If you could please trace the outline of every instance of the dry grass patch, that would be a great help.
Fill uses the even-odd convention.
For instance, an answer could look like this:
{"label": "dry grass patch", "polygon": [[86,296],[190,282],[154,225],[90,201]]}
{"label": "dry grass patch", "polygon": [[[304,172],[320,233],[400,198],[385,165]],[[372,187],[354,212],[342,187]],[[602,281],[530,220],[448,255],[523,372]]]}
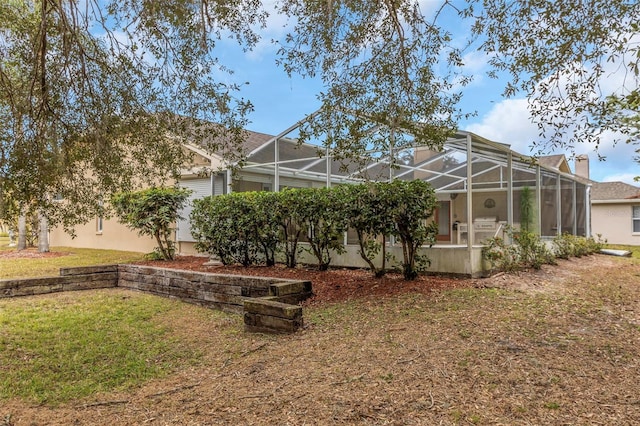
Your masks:
{"label": "dry grass patch", "polygon": [[8,248],[0,251],[0,279],[6,279],[51,276],[58,276],[60,268],[126,263],[142,260],[145,254],[135,252],[63,247],[53,247],[50,252],[40,253],[34,248],[18,251],[13,248]]}
{"label": "dry grass patch", "polygon": [[13,399],[0,408],[0,419],[9,417],[11,424],[144,424],[348,424],[640,424],[640,290],[640,268],[633,260],[593,256],[560,264],[558,281],[553,280],[553,270],[547,269],[527,284],[528,275],[517,276],[518,287],[504,283],[473,281],[483,288],[463,288],[420,293],[411,292],[386,298],[370,297],[306,308],[307,329],[290,337],[244,334],[240,316],[210,316],[205,309],[184,305],[192,314],[164,318],[173,329],[192,337],[204,355],[200,363],[129,392],[105,394],[57,408],[38,407]]}

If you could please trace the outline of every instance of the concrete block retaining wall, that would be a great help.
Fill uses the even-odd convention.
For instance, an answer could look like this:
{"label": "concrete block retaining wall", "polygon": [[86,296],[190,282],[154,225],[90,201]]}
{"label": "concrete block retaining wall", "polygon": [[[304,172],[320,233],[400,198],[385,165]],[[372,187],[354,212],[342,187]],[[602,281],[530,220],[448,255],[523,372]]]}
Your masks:
{"label": "concrete block retaining wall", "polygon": [[119,287],[142,291],[168,297],[173,297],[184,301],[229,312],[243,314],[247,331],[277,332],[294,332],[303,326],[302,309],[297,303],[311,296],[312,291],[310,282],[261,277],[213,274],[136,265],[109,265],[103,266],[60,269],[60,277],[53,277],[13,280],[0,280],[0,298],[42,294],[64,291]]}

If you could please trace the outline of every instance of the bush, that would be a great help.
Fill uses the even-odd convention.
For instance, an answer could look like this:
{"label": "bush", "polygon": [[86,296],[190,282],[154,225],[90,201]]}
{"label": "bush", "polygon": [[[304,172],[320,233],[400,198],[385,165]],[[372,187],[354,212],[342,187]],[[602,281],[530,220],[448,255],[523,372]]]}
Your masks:
{"label": "bush", "polygon": [[559,258],[566,259],[570,257],[580,257],[598,252],[599,250],[603,248],[605,242],[601,241],[599,237],[597,242],[593,237],[586,238],[564,233],[554,238],[553,243],[555,255]]}
{"label": "bush", "polygon": [[513,239],[519,261],[521,267],[526,268],[540,269],[543,264],[555,264],[555,257],[553,253],[541,239],[538,235],[532,232],[523,231],[518,233],[513,233]]}
{"label": "bush", "polygon": [[507,246],[501,238],[490,238],[482,251],[483,258],[489,262],[492,270],[511,271],[526,268],[538,269],[544,264],[555,264],[555,258],[569,259],[571,257],[580,257],[598,252],[606,242],[601,240],[599,235],[598,240],[567,234],[556,236],[553,240],[553,250],[549,249],[536,234],[529,232],[513,232],[511,228],[506,231],[515,243]]}
{"label": "bush", "polygon": [[[389,204],[382,202],[383,194],[380,190],[380,185],[375,183],[368,183],[359,185],[342,185],[334,189],[337,198],[341,199],[343,203],[343,210],[346,222],[346,227],[354,230],[358,239],[360,257],[367,263],[376,277],[382,277],[386,272],[386,245],[383,244],[385,236],[391,235],[394,225],[391,215],[388,210]],[[374,263],[374,258],[382,251],[381,262],[379,266]]]}
{"label": "bush", "polygon": [[434,224],[426,225],[426,220],[432,216],[436,203],[434,192],[430,184],[420,181],[407,182],[398,180],[391,183],[375,183],[324,188],[286,189],[278,193],[256,192],[236,193],[196,200],[191,216],[192,234],[197,240],[196,249],[202,252],[217,255],[224,264],[239,263],[247,266],[261,260],[270,265],[274,264],[276,250],[282,250],[288,267],[296,267],[301,241],[305,236],[309,244],[308,250],[316,259],[319,270],[326,270],[330,265],[332,253],[344,253],[343,238],[344,232],[349,226],[356,230],[360,245],[360,253],[378,277],[385,273],[385,263],[379,268],[374,265],[372,260],[382,249],[385,260],[384,236],[393,235],[403,244],[403,259],[402,266],[405,279],[414,279],[420,270],[429,264],[429,259],[418,255],[416,250],[423,245],[435,243],[436,230]]}
{"label": "bush", "polygon": [[293,269],[297,264],[297,258],[299,251],[299,243],[301,238],[304,234],[304,230],[301,225],[302,221],[301,212],[303,208],[298,192],[294,189],[286,189],[275,194],[272,214],[280,229],[280,245],[285,255],[286,266]]}
{"label": "bush", "polygon": [[179,218],[178,212],[186,203],[190,191],[177,188],[150,188],[145,190],[130,192],[123,192],[112,195],[111,203],[115,210],[120,222],[126,224],[129,228],[137,230],[140,235],[146,235],[155,238],[158,245],[156,249],[158,256],[162,259],[169,260],[173,259],[175,252],[174,242],[172,238],[173,226]]}
{"label": "bush", "polygon": [[345,252],[343,241],[343,237],[345,229],[345,221],[343,203],[337,192],[327,188],[310,188],[296,190],[296,195],[299,199],[300,206],[298,212],[300,221],[299,225],[306,233],[310,247],[308,251],[316,257],[319,270],[327,270],[330,264],[332,251],[341,254]]}
{"label": "bush", "polygon": [[514,232],[512,228],[508,228],[507,232],[513,244],[507,245],[503,239],[499,237],[488,239],[486,244],[482,250],[483,259],[487,260],[491,266],[491,270],[511,271],[528,268],[540,269],[543,264],[555,264],[555,260],[554,253],[548,249],[546,245],[537,234],[528,231]]}
{"label": "bush", "polygon": [[405,280],[414,280],[420,272],[430,265],[430,260],[425,256],[419,256],[417,251],[421,246],[429,244],[429,248],[436,242],[437,226],[434,222],[426,224],[427,219],[431,218],[436,207],[437,203],[434,190],[429,183],[419,180],[407,181],[395,180],[389,184],[379,184],[385,191],[385,198],[388,203],[394,225],[391,233],[401,241],[403,252],[403,260],[402,267]]}
{"label": "bush", "polygon": [[206,197],[200,200],[194,200],[194,208],[190,216],[192,234],[196,240],[195,248],[199,251],[217,256],[224,265],[239,263],[246,267],[258,261],[258,246],[255,236],[255,227],[253,221],[256,212],[248,199],[246,193],[233,193],[227,195]]}
{"label": "bush", "polygon": [[253,223],[255,240],[262,254],[263,260],[267,266],[271,266],[275,265],[275,257],[280,242],[279,233],[279,224],[276,217],[273,213],[278,193],[268,192],[255,192],[251,193],[246,193],[248,198],[253,199],[254,217]]}

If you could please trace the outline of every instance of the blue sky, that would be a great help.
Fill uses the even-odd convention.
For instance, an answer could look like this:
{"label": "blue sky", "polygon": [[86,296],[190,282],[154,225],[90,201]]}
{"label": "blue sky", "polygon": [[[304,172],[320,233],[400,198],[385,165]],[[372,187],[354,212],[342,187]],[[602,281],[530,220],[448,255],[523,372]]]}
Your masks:
{"label": "blue sky", "polygon": [[[319,108],[317,94],[323,89],[319,80],[305,79],[296,76],[289,78],[281,67],[276,66],[276,47],[270,41],[281,37],[285,32],[285,18],[272,13],[268,20],[266,29],[262,31],[263,39],[253,51],[245,52],[227,42],[218,43],[216,52],[222,63],[235,71],[234,76],[226,77],[235,82],[249,82],[242,90],[241,96],[248,99],[253,103],[255,110],[249,117],[251,122],[247,127],[252,130],[275,135]],[[490,79],[486,76],[487,58],[475,51],[469,51],[466,58],[467,70],[474,75],[474,81],[464,89],[463,108],[468,111],[477,110],[477,116],[459,124],[460,130],[468,130],[494,141],[510,144],[515,151],[529,155],[531,142],[538,138],[538,128],[529,121],[526,98],[504,99],[501,95],[505,81]],[[589,154],[591,178],[598,181],[623,181],[634,185],[633,177],[640,175],[640,165],[633,161],[635,146],[624,144],[613,145],[614,135],[607,135],[601,140],[600,153],[607,158],[601,162],[590,146],[576,146],[576,154]],[[614,87],[620,82],[613,71],[602,85]],[[559,151],[557,153],[571,153]]]}

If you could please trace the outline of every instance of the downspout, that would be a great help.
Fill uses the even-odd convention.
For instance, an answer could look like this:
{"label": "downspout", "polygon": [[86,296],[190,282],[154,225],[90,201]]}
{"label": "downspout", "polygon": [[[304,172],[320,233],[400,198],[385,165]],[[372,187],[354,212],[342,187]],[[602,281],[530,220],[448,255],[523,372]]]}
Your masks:
{"label": "downspout", "polygon": [[[513,179],[512,159],[513,155],[510,151],[507,155],[507,223],[509,227],[513,226]],[[508,242],[511,243],[511,241]]]}
{"label": "downspout", "polygon": [[280,191],[280,187],[279,164],[279,138],[274,139],[274,186],[273,190],[274,192],[278,192]]}
{"label": "downspout", "polygon": [[474,241],[473,224],[473,217],[472,210],[473,206],[472,201],[472,176],[473,172],[472,163],[472,141],[471,136],[469,133],[466,137],[467,141],[467,189],[467,201],[466,205],[467,213],[467,245],[468,259],[470,266],[472,259],[472,249]]}
{"label": "downspout", "polygon": [[591,186],[590,184],[586,185],[585,198],[585,234],[586,238],[590,238],[592,236],[591,227],[591,202],[590,198]]}
{"label": "downspout", "polygon": [[557,230],[556,235],[562,235],[562,204],[561,183],[561,179],[560,174],[556,174],[556,201],[557,207],[556,216],[557,222],[556,227],[557,225]]}
{"label": "downspout", "polygon": [[542,199],[541,195],[542,189],[542,180],[541,169],[538,164],[536,167],[536,209],[537,235],[542,237]]}

